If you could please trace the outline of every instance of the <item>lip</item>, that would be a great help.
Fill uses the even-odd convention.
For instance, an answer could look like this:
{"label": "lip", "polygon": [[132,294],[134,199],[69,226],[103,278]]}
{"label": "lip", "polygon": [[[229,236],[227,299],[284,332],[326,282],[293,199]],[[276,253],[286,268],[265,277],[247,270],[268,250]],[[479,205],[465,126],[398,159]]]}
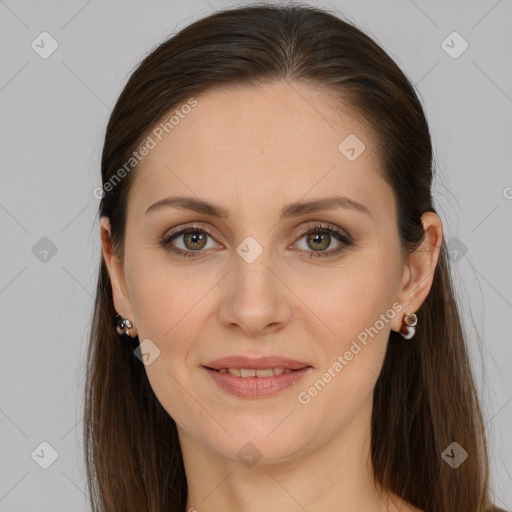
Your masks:
{"label": "lip", "polygon": [[292,370],[300,370],[306,367],[311,367],[311,364],[292,359],[274,356],[267,356],[256,358],[252,358],[240,355],[235,355],[233,356],[226,357],[204,364],[203,366],[210,369],[219,370],[223,368],[241,368],[258,370],[259,369],[280,368]]}
{"label": "lip", "polygon": [[207,367],[203,367],[217,385],[222,389],[238,397],[253,399],[267,397],[275,394],[296,384],[308,373],[314,369],[310,365],[300,369],[278,375],[274,375],[270,377],[240,377],[227,373],[221,373],[217,370],[212,369]]}

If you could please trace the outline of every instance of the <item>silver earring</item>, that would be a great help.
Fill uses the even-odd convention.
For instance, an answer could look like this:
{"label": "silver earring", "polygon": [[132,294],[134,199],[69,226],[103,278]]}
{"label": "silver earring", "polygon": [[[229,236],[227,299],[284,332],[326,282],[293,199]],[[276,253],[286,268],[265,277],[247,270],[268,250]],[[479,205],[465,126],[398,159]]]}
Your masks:
{"label": "silver earring", "polygon": [[403,321],[406,325],[399,331],[402,337],[407,340],[411,339],[415,334],[415,327],[417,324],[417,317],[415,313],[410,313],[405,316]]}
{"label": "silver earring", "polygon": [[128,329],[134,328],[130,320],[128,319],[123,319],[120,315],[116,315],[116,325],[117,331],[120,336],[125,336],[127,335],[131,337],[129,334]]}

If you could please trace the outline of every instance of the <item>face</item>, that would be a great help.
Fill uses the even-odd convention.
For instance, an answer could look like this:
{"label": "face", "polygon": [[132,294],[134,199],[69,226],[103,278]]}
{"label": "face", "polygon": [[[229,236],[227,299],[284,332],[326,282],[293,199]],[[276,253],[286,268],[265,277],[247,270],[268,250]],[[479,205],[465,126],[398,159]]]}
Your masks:
{"label": "face", "polygon": [[[153,134],[155,144],[136,171],[128,202],[124,265],[114,288],[115,309],[133,322],[140,339],[157,357],[144,368],[158,400],[177,424],[181,439],[189,439],[220,455],[238,462],[241,449],[250,441],[266,461],[288,460],[319,447],[351,426],[368,420],[374,386],[382,365],[390,329],[399,330],[406,307],[398,303],[406,267],[401,259],[393,191],[381,177],[370,133],[347,110],[339,111],[326,93],[297,84],[280,83],[246,91],[215,89],[194,97],[197,103],[161,141]],[[238,377],[204,368],[217,359],[236,355],[258,358],[265,356],[299,360],[307,369],[271,377],[267,387],[260,376],[249,377],[254,384],[231,384]],[[162,199],[182,196],[213,203],[225,210],[225,217],[166,205],[146,210]],[[286,208],[291,204],[321,201],[337,196],[363,205],[352,209],[347,201],[321,209]],[[266,367],[287,365],[268,362]],[[245,369],[242,362],[231,366]]]}

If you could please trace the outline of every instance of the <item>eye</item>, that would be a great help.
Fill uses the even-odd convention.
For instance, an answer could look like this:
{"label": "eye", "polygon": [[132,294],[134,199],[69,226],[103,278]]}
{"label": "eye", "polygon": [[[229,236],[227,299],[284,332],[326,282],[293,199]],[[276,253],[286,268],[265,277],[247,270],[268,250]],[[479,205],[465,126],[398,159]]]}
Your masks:
{"label": "eye", "polygon": [[[331,257],[340,253],[347,247],[353,244],[351,237],[343,232],[338,228],[330,224],[326,225],[317,224],[313,226],[309,226],[300,233],[300,240],[305,238],[306,247],[300,249],[310,253],[309,258],[324,257]],[[169,251],[183,257],[200,257],[203,249],[207,249],[208,237],[213,237],[212,232],[206,228],[195,226],[189,226],[184,229],[173,232],[163,237],[160,244]],[[325,251],[332,243],[334,237],[338,243],[337,247],[329,251]],[[176,246],[174,240],[181,240],[182,248]],[[308,248],[312,248],[312,250],[308,252]]]}
{"label": "eye", "polygon": [[[348,246],[353,244],[351,238],[333,225],[318,225],[308,227],[301,234],[300,241],[304,238],[306,247],[304,250],[310,253],[309,258],[323,257],[331,257],[339,254]],[[331,244],[333,237],[337,240],[339,245],[334,249],[327,252],[325,251]],[[312,251],[307,250],[312,247]]]}
{"label": "eye", "polygon": [[[166,236],[160,241],[160,244],[170,251],[181,256],[188,257],[197,257],[202,250],[206,247],[207,241],[207,237],[211,237],[212,233],[207,229],[194,226],[190,226],[184,229]],[[178,248],[171,242],[182,239],[183,249]]]}

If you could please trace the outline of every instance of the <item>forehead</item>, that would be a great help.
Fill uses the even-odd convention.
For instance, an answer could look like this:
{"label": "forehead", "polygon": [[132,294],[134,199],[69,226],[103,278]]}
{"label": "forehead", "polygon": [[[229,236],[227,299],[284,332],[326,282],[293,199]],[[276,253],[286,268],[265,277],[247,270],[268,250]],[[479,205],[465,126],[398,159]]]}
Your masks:
{"label": "forehead", "polygon": [[[309,199],[330,195],[335,191],[365,204],[379,199],[374,196],[385,191],[386,184],[380,176],[371,134],[348,108],[341,108],[327,92],[297,84],[282,82],[252,89],[212,88],[194,97],[196,103],[193,108],[180,108],[188,102],[178,105],[163,118],[164,123],[178,110],[171,127],[149,133],[154,146],[142,160],[135,173],[129,197],[129,210],[141,212],[155,202],[167,196],[194,195],[228,205],[231,211],[243,206],[257,208],[276,201],[280,203],[297,201],[307,194]],[[345,153],[347,144],[361,153],[354,159],[349,159]]]}

